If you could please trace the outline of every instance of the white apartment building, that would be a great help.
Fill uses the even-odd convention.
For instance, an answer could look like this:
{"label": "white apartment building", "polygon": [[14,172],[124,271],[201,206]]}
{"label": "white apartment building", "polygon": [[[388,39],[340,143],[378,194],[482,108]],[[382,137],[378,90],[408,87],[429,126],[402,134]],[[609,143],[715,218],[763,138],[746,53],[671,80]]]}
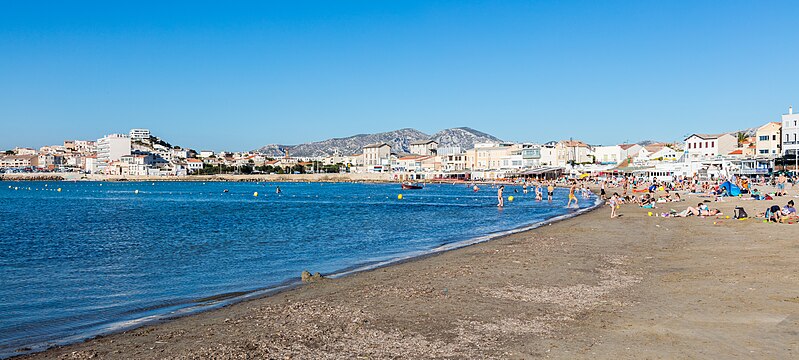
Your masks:
{"label": "white apartment building", "polygon": [[755,156],[773,158],[781,154],[781,134],[782,122],[770,122],[757,129],[755,139]]}
{"label": "white apartment building", "polygon": [[737,138],[730,134],[693,134],[685,139],[685,146],[684,151],[687,160],[707,159],[728,154],[734,150],[737,146]]}
{"label": "white apartment building", "polygon": [[540,155],[540,159],[539,161],[541,166],[555,166],[557,163],[557,142],[551,141],[541,145],[539,151]]}
{"label": "white apartment building", "polygon": [[129,133],[129,138],[130,136],[131,141],[137,141],[149,139],[151,134],[149,129],[131,129]]}
{"label": "white apartment building", "polygon": [[97,140],[96,144],[97,152],[97,169],[101,174],[111,162],[120,160],[122,156],[129,155],[131,154],[131,142],[128,135],[120,134],[111,134]]}
{"label": "white apartment building", "polygon": [[410,153],[416,155],[429,156],[433,156],[437,154],[438,142],[431,140],[420,140],[411,142],[409,147]]}
{"label": "white apartment building", "polygon": [[782,115],[782,155],[793,154],[797,154],[799,151],[799,114],[794,114],[791,106],[787,114]]}
{"label": "white apartment building", "polygon": [[637,155],[643,147],[637,144],[618,144],[620,145],[600,146],[594,147],[594,154],[596,162],[603,164],[618,164],[633,156]]}
{"label": "white apartment building", "polygon": [[193,173],[203,169],[204,165],[203,161],[199,159],[193,158],[188,158],[190,159],[186,159],[187,168],[189,172]]}

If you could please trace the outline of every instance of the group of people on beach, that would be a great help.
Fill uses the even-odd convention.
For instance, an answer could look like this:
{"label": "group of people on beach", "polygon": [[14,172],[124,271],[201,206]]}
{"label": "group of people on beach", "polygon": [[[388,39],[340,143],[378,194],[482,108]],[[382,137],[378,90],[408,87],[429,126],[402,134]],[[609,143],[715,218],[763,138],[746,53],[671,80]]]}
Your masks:
{"label": "group of people on beach", "polygon": [[[525,180],[521,185],[523,194],[528,194],[532,188],[536,201],[543,201],[544,197],[544,191],[546,191],[546,197],[549,202],[553,201],[556,184],[556,180],[544,181],[538,181],[534,182]],[[578,202],[578,195],[588,200],[592,193],[586,184],[578,184],[576,180],[568,181],[569,189],[567,207],[579,207]],[[505,185],[499,185],[497,188],[497,207],[501,208],[505,206]],[[475,193],[481,189],[474,183],[471,188]],[[518,189],[514,189],[514,192],[518,192]]]}

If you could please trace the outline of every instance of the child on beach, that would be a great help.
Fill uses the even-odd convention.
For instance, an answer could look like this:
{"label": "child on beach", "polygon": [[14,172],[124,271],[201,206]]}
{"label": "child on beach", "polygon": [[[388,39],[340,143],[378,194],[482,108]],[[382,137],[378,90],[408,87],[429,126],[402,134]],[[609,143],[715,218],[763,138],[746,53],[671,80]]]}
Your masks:
{"label": "child on beach", "polygon": [[617,210],[620,206],[620,198],[618,193],[614,193],[611,197],[609,201],[609,204],[611,208],[611,219],[617,217],[622,215],[618,214],[617,215]]}

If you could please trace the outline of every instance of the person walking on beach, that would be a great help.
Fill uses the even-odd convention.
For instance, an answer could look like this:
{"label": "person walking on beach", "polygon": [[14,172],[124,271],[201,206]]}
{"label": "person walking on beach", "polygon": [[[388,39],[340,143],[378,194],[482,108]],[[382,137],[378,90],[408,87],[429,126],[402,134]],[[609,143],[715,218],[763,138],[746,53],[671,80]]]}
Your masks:
{"label": "person walking on beach", "polygon": [[553,199],[554,190],[554,186],[552,182],[550,182],[547,187],[548,195],[548,200],[550,203]]}
{"label": "person walking on beach", "polygon": [[611,219],[620,216],[617,212],[618,208],[620,207],[619,202],[620,204],[620,199],[618,193],[614,193],[611,197],[609,201],[609,204],[611,208]]}
{"label": "person walking on beach", "polygon": [[605,200],[606,198],[606,181],[604,180],[600,182],[600,193],[601,199]]}
{"label": "person walking on beach", "polygon": [[574,201],[575,206],[578,206],[578,200],[575,194],[576,189],[577,185],[576,181],[572,181],[569,191],[567,206],[567,208],[571,206],[572,201]]}
{"label": "person walking on beach", "polygon": [[777,189],[778,187],[777,195],[780,196],[787,195],[787,192],[785,192],[786,178],[785,174],[780,174],[777,179]]}
{"label": "person walking on beach", "polygon": [[498,189],[497,193],[498,201],[498,207],[504,207],[504,185],[501,185]]}

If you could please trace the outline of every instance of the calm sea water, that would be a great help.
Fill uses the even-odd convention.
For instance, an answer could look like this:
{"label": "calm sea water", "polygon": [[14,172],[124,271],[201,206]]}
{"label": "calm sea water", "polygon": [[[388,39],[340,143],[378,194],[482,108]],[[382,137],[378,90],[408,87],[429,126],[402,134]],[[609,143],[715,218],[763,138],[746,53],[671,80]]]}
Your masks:
{"label": "calm sea water", "polygon": [[[496,209],[496,191],[487,187],[476,194],[463,185],[431,185],[422,190],[401,190],[397,184],[261,183],[203,183],[0,182],[0,356],[10,356],[20,349],[34,349],[72,341],[149,320],[225,304],[224,299],[275,287],[297,279],[303,269],[330,275],[356,267],[428,252],[447,244],[456,244],[536,223],[575,211],[565,209],[566,191],[558,189],[553,203],[534,201],[532,192],[523,196],[521,188],[507,187],[506,193],[516,198],[502,210]],[[593,205],[594,199],[580,202],[582,209]],[[277,195],[276,185],[284,191]]]}

